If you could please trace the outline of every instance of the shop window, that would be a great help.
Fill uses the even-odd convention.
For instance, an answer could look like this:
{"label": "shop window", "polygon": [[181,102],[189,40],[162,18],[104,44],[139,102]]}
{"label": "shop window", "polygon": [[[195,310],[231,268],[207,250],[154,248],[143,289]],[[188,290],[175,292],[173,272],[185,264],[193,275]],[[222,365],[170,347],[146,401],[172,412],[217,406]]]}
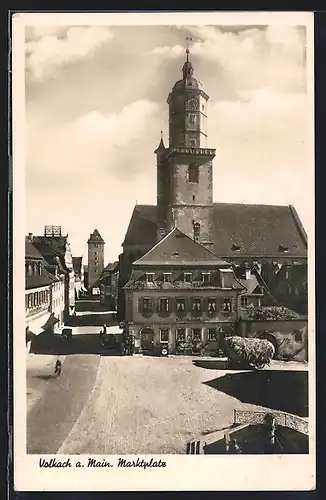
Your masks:
{"label": "shop window", "polygon": [[185,312],[185,298],[176,298],[176,309],[177,313],[184,312]]}
{"label": "shop window", "polygon": [[160,341],[161,343],[165,343],[169,342],[169,329],[160,329]]}
{"label": "shop window", "polygon": [[154,273],[146,273],[146,282],[149,283],[154,283]]}
{"label": "shop window", "polygon": [[184,342],[186,339],[186,332],[185,328],[177,328],[176,331],[176,340],[180,342]]}
{"label": "shop window", "polygon": [[172,282],[172,273],[163,273],[163,281],[166,282]]}
{"label": "shop window", "polygon": [[248,304],[248,297],[246,296],[241,296],[241,305],[242,307],[246,307]]}
{"label": "shop window", "polygon": [[159,308],[160,312],[165,313],[169,312],[170,311],[169,300],[168,298],[160,298],[159,301]]}
{"label": "shop window", "polygon": [[195,164],[190,164],[188,167],[188,180],[189,182],[198,183],[199,181],[199,166]]}
{"label": "shop window", "polygon": [[184,273],[184,280],[185,282],[189,282],[189,284],[192,280],[192,273]]}
{"label": "shop window", "polygon": [[192,336],[193,340],[198,341],[202,340],[201,339],[201,328],[194,328],[192,331]]}
{"label": "shop window", "polygon": [[208,339],[209,341],[213,341],[217,340],[217,329],[215,328],[209,328],[208,331]]}
{"label": "shop window", "polygon": [[232,310],[232,299],[229,297],[225,297],[223,300],[223,304],[222,311],[225,312],[231,312]]}
{"label": "shop window", "polygon": [[208,298],[208,311],[209,313],[213,313],[216,312],[217,309],[216,300],[215,298]]}

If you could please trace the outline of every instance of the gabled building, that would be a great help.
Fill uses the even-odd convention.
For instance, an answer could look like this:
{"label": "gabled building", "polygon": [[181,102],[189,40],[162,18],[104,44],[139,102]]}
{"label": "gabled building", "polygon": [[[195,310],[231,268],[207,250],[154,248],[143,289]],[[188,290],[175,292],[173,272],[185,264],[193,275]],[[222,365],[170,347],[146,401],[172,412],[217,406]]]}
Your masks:
{"label": "gabled building", "polygon": [[62,235],[62,231],[61,226],[45,226],[44,236],[35,236],[31,235],[31,240],[33,244],[41,254],[46,263],[46,267],[50,273],[60,277],[64,280],[64,321],[66,321],[70,315],[75,314],[75,277],[72,258],[72,254],[68,237],[68,235]]}
{"label": "gabled building", "polygon": [[[301,314],[308,314],[308,295],[307,272],[307,264],[303,263],[293,263],[291,264],[284,264],[279,268],[270,281],[270,289],[277,302]],[[304,275],[305,279],[301,279]]]}
{"label": "gabled building", "polygon": [[118,290],[119,276],[119,263],[120,262],[116,261],[108,264],[104,269],[98,283],[100,290],[100,303],[107,305],[109,310],[113,311],[117,311]]}
{"label": "gabled building", "polygon": [[[248,267],[256,266],[268,287],[271,279],[271,267],[300,263],[301,281],[306,282],[307,237],[296,210],[292,205],[282,206],[233,203],[221,203],[213,201],[213,185],[215,149],[207,147],[208,94],[204,90],[202,85],[194,76],[194,71],[188,52],[182,70],[182,79],[175,83],[168,97],[169,113],[169,143],[166,147],[162,137],[156,150],[157,188],[157,205],[135,205],[122,247],[123,251],[119,258],[120,274],[119,303],[119,319],[124,320],[126,307],[123,289],[129,278],[132,268],[132,263],[144,255],[175,227],[192,239],[235,267],[241,265]],[[223,174],[219,177],[223,182]]]}
{"label": "gabled building", "polygon": [[175,227],[149,251],[145,255],[133,262],[131,276],[124,288],[126,296],[126,328],[129,334],[135,336],[135,342],[141,352],[159,352],[163,345],[171,352],[182,352],[185,346],[196,342],[205,347],[209,342],[216,342],[221,332],[232,331],[237,320],[237,307],[239,294],[244,290],[244,286],[237,280],[230,264],[214,254],[208,249],[193,240]]}
{"label": "gabled building", "polygon": [[84,280],[84,270],[83,257],[72,257],[72,258],[74,273],[75,295],[76,299],[78,299],[81,295],[87,291],[85,287]]}
{"label": "gabled building", "polygon": [[25,243],[25,312],[26,334],[26,343],[27,349],[29,352],[33,337],[37,336],[47,331],[54,332],[56,328],[61,328],[63,320],[63,302],[56,301],[58,293],[61,289],[61,297],[63,294],[63,285],[59,278],[49,272],[46,268],[46,263],[42,256],[34,246],[27,236]]}

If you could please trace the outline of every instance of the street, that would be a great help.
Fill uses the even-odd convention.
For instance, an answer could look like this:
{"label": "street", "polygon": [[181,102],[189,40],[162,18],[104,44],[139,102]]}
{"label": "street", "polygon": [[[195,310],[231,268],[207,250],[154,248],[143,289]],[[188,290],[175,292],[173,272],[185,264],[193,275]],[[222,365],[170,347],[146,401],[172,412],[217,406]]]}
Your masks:
{"label": "street", "polygon": [[[27,418],[27,431],[28,453],[93,454],[161,454],[165,453],[178,454],[185,453],[186,442],[194,437],[225,428],[232,423],[233,409],[272,408],[305,416],[307,403],[305,399],[307,371],[300,363],[288,364],[274,362],[269,369],[258,372],[235,371],[227,370],[222,361],[185,356],[171,356],[166,358],[136,355],[132,356],[100,356],[99,327],[82,327],[74,332],[76,352],[64,356],[62,373],[59,378],[50,377],[46,382],[41,396],[31,405]],[[282,391],[277,390],[281,383]]]}

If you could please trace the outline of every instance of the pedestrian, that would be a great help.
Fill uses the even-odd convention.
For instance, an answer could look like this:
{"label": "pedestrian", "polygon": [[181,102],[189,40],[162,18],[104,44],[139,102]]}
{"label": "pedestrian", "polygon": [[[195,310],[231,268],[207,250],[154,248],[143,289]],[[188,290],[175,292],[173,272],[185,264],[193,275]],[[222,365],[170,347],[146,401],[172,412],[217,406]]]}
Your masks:
{"label": "pedestrian", "polygon": [[58,376],[60,376],[62,368],[62,364],[60,360],[57,360],[55,366],[55,374]]}

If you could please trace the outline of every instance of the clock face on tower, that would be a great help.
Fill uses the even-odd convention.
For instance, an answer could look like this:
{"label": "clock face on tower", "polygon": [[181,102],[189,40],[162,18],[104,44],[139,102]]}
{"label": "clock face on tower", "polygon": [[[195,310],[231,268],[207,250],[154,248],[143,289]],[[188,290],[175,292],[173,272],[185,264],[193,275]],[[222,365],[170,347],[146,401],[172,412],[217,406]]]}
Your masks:
{"label": "clock face on tower", "polygon": [[188,108],[192,110],[197,110],[199,108],[199,104],[197,100],[193,98],[189,98],[191,99],[188,99],[186,103]]}

